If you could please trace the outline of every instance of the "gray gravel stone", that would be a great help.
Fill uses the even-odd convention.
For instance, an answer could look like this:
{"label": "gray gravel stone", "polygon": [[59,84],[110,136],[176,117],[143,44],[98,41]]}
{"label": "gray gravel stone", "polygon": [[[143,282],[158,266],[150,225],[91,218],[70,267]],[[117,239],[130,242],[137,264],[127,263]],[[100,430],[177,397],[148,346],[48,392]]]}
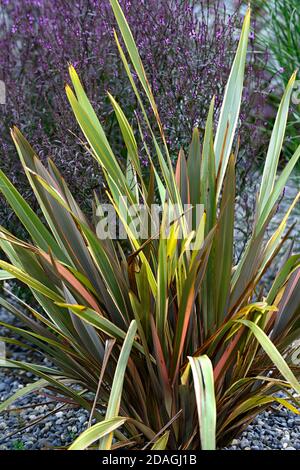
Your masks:
{"label": "gray gravel stone", "polygon": [[243,449],[247,448],[248,446],[249,448],[249,443],[248,439],[242,439],[242,441],[240,443],[240,447]]}

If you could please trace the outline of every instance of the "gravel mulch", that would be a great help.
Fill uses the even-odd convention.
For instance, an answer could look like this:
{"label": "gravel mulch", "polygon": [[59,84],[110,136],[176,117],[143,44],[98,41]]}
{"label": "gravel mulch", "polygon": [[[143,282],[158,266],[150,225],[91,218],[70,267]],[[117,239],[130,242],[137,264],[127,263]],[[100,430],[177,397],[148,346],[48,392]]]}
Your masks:
{"label": "gravel mulch", "polygon": [[[12,449],[19,450],[27,450],[45,449],[68,446],[78,435],[86,429],[88,422],[89,414],[86,410],[59,403],[51,399],[51,393],[43,394],[33,393],[19,399],[11,405],[9,412],[1,412],[0,417],[0,450]],[[19,370],[0,368],[0,404],[19,389],[35,380],[34,375],[30,372]],[[9,359],[27,362],[34,362],[48,366],[52,365],[38,353],[22,351],[17,346],[9,346],[7,355]],[[0,309],[0,320],[8,323],[15,322],[13,316]],[[0,326],[0,337],[3,332]]]}
{"label": "gravel mulch", "polygon": [[[73,408],[69,405],[60,404],[52,400],[50,395],[34,394],[21,398],[11,405],[9,412],[1,412],[0,417],[0,450],[29,450],[58,448],[67,447],[87,427],[89,416],[87,410]],[[239,439],[235,439],[227,449],[234,450],[268,450],[272,449],[293,450],[300,450],[300,417],[282,408],[278,408],[273,410],[262,412],[242,434]],[[0,403],[6,399],[19,389],[34,380],[34,376],[29,372],[0,368]],[[16,360],[29,362],[33,361],[41,363],[41,355],[35,354],[33,358],[31,353],[22,351],[14,346],[9,346],[9,358]],[[0,310],[0,321],[11,322],[14,318],[7,312]],[[47,360],[43,360],[44,365],[51,366]]]}

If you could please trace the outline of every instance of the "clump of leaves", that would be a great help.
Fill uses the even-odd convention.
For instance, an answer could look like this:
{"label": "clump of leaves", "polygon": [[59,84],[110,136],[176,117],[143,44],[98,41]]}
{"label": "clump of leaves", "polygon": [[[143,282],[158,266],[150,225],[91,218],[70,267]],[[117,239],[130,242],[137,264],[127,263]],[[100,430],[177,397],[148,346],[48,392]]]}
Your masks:
{"label": "clump of leaves", "polygon": [[[105,176],[107,194],[127,234],[127,242],[98,238],[95,225],[86,219],[52,161],[45,167],[17,127],[12,130],[12,136],[25,171],[48,225],[44,225],[4,174],[0,172],[1,190],[29,233],[33,242],[24,242],[2,227],[0,245],[10,262],[0,261],[2,279],[13,276],[28,285],[43,310],[43,314],[21,301],[30,316],[3,297],[0,303],[23,321],[27,328],[8,327],[30,341],[52,361],[52,367],[9,360],[0,362],[4,367],[20,367],[37,375],[40,379],[20,390],[0,406],[0,410],[22,395],[47,387],[61,400],[67,399],[89,410],[98,422],[86,430],[72,445],[71,449],[83,449],[98,441],[101,450],[126,446],[177,449],[212,449],[227,444],[258,412],[276,402],[296,412],[298,400],[288,391],[292,388],[300,394],[299,368],[292,363],[293,342],[299,335],[299,317],[300,255],[292,255],[277,269],[275,258],[285,240],[285,229],[288,217],[300,197],[299,193],[272,236],[266,240],[265,234],[289,176],[300,155],[300,146],[277,178],[278,162],[286,127],[290,99],[296,75],[292,75],[280,104],[267,155],[256,207],[255,221],[249,242],[237,266],[233,260],[235,202],[235,166],[238,149],[233,149],[240,108],[250,23],[250,9],[246,15],[240,40],[226,88],[216,132],[213,123],[214,98],[210,104],[203,140],[195,128],[188,156],[181,150],[174,170],[154,97],[129,26],[117,0],[110,0],[122,38],[115,31],[115,37],[123,64],[136,97],[140,112],[152,141],[151,150],[144,142],[151,171],[148,179],[144,177],[136,137],[125,114],[115,99],[108,95],[117,118],[128,155],[127,169],[121,166],[73,67],[69,69],[72,86],[66,88],[67,96],[92,155],[100,165]],[[150,219],[152,204],[159,202],[163,210],[157,236],[144,239],[132,229],[136,215],[119,209],[125,198],[129,205],[143,204]],[[259,282],[269,266],[277,270],[277,277],[265,298]],[[143,102],[152,108],[160,134],[157,138]],[[174,219],[167,234],[167,222],[171,205],[179,208],[180,216]],[[188,223],[188,215],[184,209],[186,203],[192,204],[192,227]],[[197,221],[197,204],[204,205],[205,211]],[[275,393],[285,389],[288,398],[278,398]]]}

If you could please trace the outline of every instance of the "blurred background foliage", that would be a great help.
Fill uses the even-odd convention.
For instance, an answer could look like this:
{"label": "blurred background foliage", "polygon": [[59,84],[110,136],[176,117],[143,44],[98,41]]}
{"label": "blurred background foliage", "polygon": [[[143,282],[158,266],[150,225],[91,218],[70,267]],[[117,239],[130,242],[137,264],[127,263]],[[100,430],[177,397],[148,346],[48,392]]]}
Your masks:
{"label": "blurred background foliage", "polygon": [[[298,0],[272,0],[268,1],[254,0],[253,4],[259,28],[258,43],[262,49],[268,48],[269,54],[269,58],[267,67],[273,79],[269,97],[269,102],[277,106],[279,102],[279,98],[281,91],[285,86],[293,72],[299,68],[300,62],[300,5]],[[295,91],[295,98],[291,104],[291,115],[287,129],[288,139],[284,148],[285,154],[287,158],[293,153],[299,144],[300,128],[300,82],[296,82]],[[267,130],[269,130],[272,123],[267,122]]]}
{"label": "blurred background foliage", "polygon": [[[101,178],[98,166],[87,159],[84,147],[72,134],[78,135],[78,128],[66,102],[64,88],[68,61],[75,65],[81,76],[89,97],[103,125],[115,152],[122,160],[126,154],[110,104],[105,92],[109,90],[124,106],[126,114],[133,127],[137,129],[135,112],[136,102],[119,60],[113,36],[114,19],[107,0],[79,0],[74,3],[67,0],[24,0],[18,1],[2,0],[0,14],[0,79],[5,81],[7,89],[7,105],[1,106],[0,135],[1,159],[0,166],[31,204],[37,206],[27,190],[26,181],[10,139],[9,128],[16,123],[37,149],[42,160],[51,155],[73,189],[85,212],[90,212],[93,191],[101,188]],[[155,96],[174,159],[181,146],[187,146],[193,128],[196,124],[202,131],[212,96],[216,94],[216,114],[218,113],[240,31],[241,19],[239,8],[230,8],[229,2],[185,0],[122,0],[121,4],[134,34]],[[245,186],[248,173],[264,150],[267,139],[263,131],[266,112],[266,100],[268,93],[267,51],[256,54],[257,48],[254,22],[250,43],[240,124],[241,144],[239,171],[241,186]],[[7,206],[1,200],[0,223],[16,228],[16,222]]]}

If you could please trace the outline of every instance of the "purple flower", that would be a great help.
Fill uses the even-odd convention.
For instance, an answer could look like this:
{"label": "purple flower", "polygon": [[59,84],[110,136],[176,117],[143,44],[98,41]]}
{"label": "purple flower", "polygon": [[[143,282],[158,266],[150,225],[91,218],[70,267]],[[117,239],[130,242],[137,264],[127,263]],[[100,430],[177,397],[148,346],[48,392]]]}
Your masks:
{"label": "purple flower", "polygon": [[[18,187],[23,193],[27,185],[18,165],[16,153],[9,136],[9,128],[13,123],[19,126],[43,158],[51,155],[71,185],[75,194],[84,204],[84,209],[89,208],[93,190],[99,186],[99,175],[97,165],[89,158],[73,134],[82,137],[65,96],[64,85],[68,81],[67,64],[74,63],[88,94],[104,127],[113,148],[121,160],[126,160],[126,150],[106,93],[110,91],[117,99],[139,137],[135,115],[136,101],[120,59],[113,35],[113,29],[116,25],[108,0],[77,0],[71,3],[64,0],[2,0],[0,15],[0,79],[4,78],[8,92],[7,105],[0,108],[0,147],[5,149],[6,158],[2,158],[0,165],[13,180],[18,180]],[[211,97],[216,94],[216,118],[220,109],[223,93],[237,45],[241,22],[238,14],[228,16],[222,2],[215,0],[207,13],[207,1],[189,0],[120,0],[138,46],[152,88],[155,96],[172,154],[176,157],[180,146],[187,147],[194,122],[203,129]],[[263,95],[264,81],[257,66],[255,54],[250,52],[249,66],[246,72],[246,91],[242,106],[245,124],[241,130],[241,143],[255,154],[257,148],[261,146],[260,138],[250,139],[254,129],[259,128],[257,121],[261,116],[258,97]],[[139,154],[145,166],[148,161],[142,149]],[[198,8],[196,17],[193,10],[197,3]],[[248,155],[247,161],[255,160]]]}

